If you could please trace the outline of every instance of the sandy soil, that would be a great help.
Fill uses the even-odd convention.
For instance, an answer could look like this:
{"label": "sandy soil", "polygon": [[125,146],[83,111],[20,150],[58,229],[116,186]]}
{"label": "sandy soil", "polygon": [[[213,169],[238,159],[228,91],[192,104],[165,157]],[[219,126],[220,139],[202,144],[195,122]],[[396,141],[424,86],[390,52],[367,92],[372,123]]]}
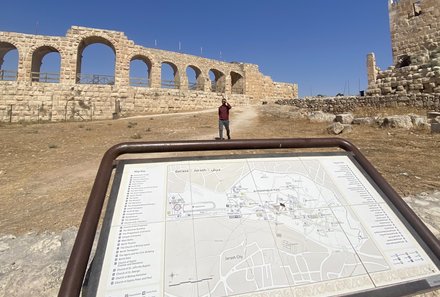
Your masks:
{"label": "sandy soil", "polygon": [[[151,115],[126,119],[90,122],[80,122],[0,125],[0,200],[2,204],[0,211],[0,234],[21,234],[31,231],[60,231],[72,226],[79,225],[101,157],[108,148],[117,143],[129,141],[158,141],[192,139],[214,139],[218,134],[216,109],[192,113],[165,115]],[[354,126],[352,133],[341,136],[357,145],[361,150],[395,189],[403,196],[440,189],[440,156],[438,152],[440,141],[440,135],[433,135],[428,130],[420,129],[407,130],[399,129],[385,129],[367,126]],[[307,120],[292,117],[291,107],[267,106],[254,106],[256,107],[233,108],[231,119],[232,138],[239,139],[293,137],[329,137],[326,131],[327,123],[313,123]]]}

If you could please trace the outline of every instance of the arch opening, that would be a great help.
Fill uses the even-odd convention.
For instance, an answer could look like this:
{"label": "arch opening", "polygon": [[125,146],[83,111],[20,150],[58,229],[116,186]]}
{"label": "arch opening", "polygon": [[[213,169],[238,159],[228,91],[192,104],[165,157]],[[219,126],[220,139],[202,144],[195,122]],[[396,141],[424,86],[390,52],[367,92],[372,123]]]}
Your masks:
{"label": "arch opening", "polygon": [[162,62],[161,67],[161,86],[162,88],[171,89],[179,89],[180,87],[180,82],[178,69],[176,65],[170,62]]}
{"label": "arch opening", "polygon": [[130,72],[129,76],[130,86],[137,87],[151,87],[151,75],[152,63],[148,58],[144,56],[139,55],[133,57],[130,62]]}
{"label": "arch opening", "polygon": [[54,83],[60,83],[60,73],[61,57],[59,51],[53,47],[49,46],[43,46],[35,50],[32,55],[31,74],[31,81],[35,82]]}
{"label": "arch opening", "polygon": [[232,71],[230,74],[231,78],[231,92],[234,94],[244,94],[244,80],[243,76],[238,73]]}
{"label": "arch opening", "polygon": [[211,91],[214,92],[222,93],[225,92],[225,75],[221,72],[220,71],[215,69],[211,69],[209,72],[209,75],[211,83]]}
{"label": "arch opening", "polygon": [[398,57],[397,65],[396,63],[395,67],[398,68],[400,68],[408,66],[410,66],[412,62],[411,59],[412,58],[408,55],[402,55]]}
{"label": "arch opening", "polygon": [[15,46],[9,43],[5,42],[0,42],[0,81],[16,81],[18,76],[18,59],[19,55],[18,50]]}
{"label": "arch opening", "polygon": [[111,42],[104,38],[95,36],[84,38],[80,43],[79,42],[77,57],[76,82],[80,84],[95,84],[114,85],[115,81],[115,72],[116,52],[115,48]]}
{"label": "arch opening", "polygon": [[204,88],[204,81],[203,79],[201,70],[195,66],[191,65],[189,65],[186,70],[186,72],[188,83],[188,90],[203,90]]}

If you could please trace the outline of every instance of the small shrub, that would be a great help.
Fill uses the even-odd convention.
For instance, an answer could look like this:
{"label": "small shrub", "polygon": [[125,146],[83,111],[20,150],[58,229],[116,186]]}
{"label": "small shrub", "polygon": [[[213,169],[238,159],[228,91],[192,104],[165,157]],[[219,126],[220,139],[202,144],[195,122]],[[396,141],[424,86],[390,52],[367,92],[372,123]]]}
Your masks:
{"label": "small shrub", "polygon": [[48,144],[48,148],[51,149],[58,148],[58,145],[51,143],[52,144]]}
{"label": "small shrub", "polygon": [[79,124],[78,127],[80,128],[84,128],[84,125],[83,124]]}
{"label": "small shrub", "polygon": [[86,127],[85,131],[86,130],[87,131],[91,131],[92,129],[90,127]]}
{"label": "small shrub", "polygon": [[140,139],[143,137],[138,133],[136,133],[132,135],[131,138],[134,139]]}
{"label": "small shrub", "polygon": [[147,132],[151,132],[151,128],[149,127],[144,130]]}
{"label": "small shrub", "polygon": [[127,127],[130,128],[131,128],[137,125],[137,122],[128,122]]}

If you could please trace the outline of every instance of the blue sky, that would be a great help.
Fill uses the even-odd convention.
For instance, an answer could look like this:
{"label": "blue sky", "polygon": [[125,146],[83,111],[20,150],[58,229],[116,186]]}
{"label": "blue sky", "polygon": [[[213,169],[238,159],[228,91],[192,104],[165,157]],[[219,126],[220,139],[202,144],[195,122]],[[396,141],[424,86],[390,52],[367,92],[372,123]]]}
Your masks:
{"label": "blue sky", "polygon": [[[387,0],[367,0],[361,1],[335,0],[245,1],[233,0],[211,1],[184,1],[174,0],[152,1],[79,1],[69,2],[41,0],[37,1],[5,1],[1,6],[0,30],[23,33],[64,36],[69,28],[73,25],[121,31],[137,44],[147,47],[154,47],[179,52],[179,41],[181,46],[181,52],[230,62],[234,61],[258,64],[262,73],[271,76],[274,81],[299,83],[300,97],[319,94],[334,95],[338,93],[353,94],[366,88],[366,55],[370,52],[375,52],[378,66],[385,70],[392,62]],[[112,52],[103,46],[90,46],[90,59],[95,63],[89,72],[101,74],[111,74],[105,55]],[[97,56],[104,59],[101,63],[93,56],[92,51],[103,53]],[[2,68],[8,67],[7,60]]]}

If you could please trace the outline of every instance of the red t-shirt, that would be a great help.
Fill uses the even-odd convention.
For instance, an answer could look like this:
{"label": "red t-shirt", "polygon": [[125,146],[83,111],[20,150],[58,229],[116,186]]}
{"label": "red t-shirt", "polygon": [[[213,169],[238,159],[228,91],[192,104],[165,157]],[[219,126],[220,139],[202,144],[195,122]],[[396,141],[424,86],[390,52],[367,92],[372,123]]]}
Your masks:
{"label": "red t-shirt", "polygon": [[228,103],[224,103],[226,104],[223,104],[218,108],[219,120],[229,120],[229,110],[232,108],[230,104]]}

